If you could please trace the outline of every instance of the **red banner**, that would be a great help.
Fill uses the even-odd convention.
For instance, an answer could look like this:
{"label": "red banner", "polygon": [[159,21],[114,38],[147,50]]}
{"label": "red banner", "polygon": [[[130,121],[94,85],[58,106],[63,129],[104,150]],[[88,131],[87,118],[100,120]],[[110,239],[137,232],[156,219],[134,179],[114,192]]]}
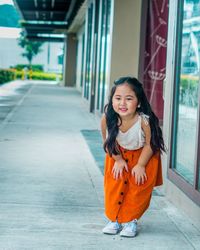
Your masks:
{"label": "red banner", "polygon": [[148,0],[147,22],[145,50],[144,57],[145,55],[144,66],[143,78],[144,88],[146,93],[149,101],[154,111],[161,121],[163,118],[163,110],[164,106],[163,93],[163,80],[165,79],[166,65],[167,36],[168,24],[168,0]]}

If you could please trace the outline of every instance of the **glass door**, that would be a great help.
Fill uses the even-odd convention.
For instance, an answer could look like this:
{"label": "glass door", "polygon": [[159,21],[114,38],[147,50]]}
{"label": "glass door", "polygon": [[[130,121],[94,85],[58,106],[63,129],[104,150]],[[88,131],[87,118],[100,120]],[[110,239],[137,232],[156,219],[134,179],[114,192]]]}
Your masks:
{"label": "glass door", "polygon": [[171,169],[175,174],[174,176],[171,172],[171,177],[180,188],[184,191],[196,202],[200,205],[199,180],[199,145],[200,141],[199,134],[199,116],[200,94],[200,0],[184,0],[179,1],[178,12],[178,19],[177,38],[175,71],[174,88],[173,116],[172,135],[172,141],[171,150],[172,154],[171,163]]}

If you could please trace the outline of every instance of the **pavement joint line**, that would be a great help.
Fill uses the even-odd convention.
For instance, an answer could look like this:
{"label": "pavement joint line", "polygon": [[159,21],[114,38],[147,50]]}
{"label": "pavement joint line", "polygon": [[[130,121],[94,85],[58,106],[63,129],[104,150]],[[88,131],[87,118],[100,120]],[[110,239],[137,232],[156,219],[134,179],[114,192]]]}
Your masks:
{"label": "pavement joint line", "polygon": [[6,203],[4,202],[0,204],[0,207],[6,205],[17,206],[21,206],[21,205],[29,207],[58,207],[56,208],[61,207],[74,207],[89,208],[98,208],[102,209],[102,206],[92,206],[84,204],[82,205],[70,205],[64,204],[66,205],[61,205],[49,204],[51,205],[45,204],[40,205],[33,203],[35,204],[21,203],[8,202]]}
{"label": "pavement joint line", "polygon": [[99,203],[100,205],[102,201],[103,200],[99,197],[99,193],[97,191],[96,186],[89,171],[88,167],[86,165],[86,171],[87,169],[88,176],[91,182],[97,196]]}
{"label": "pavement joint line", "polygon": [[[190,223],[199,233],[200,235],[200,228],[195,225],[197,224],[194,224],[190,218],[185,214],[184,213],[184,212],[180,210],[170,201],[165,197],[164,198],[164,202],[166,205],[166,207],[172,207],[176,209],[176,210],[180,212],[178,214],[182,216],[180,217],[187,216],[187,219],[188,217]],[[167,208],[162,209],[164,210],[164,212],[168,214]],[[163,200],[162,196],[161,199]],[[159,204],[159,201],[158,202]]]}
{"label": "pavement joint line", "polygon": [[[195,247],[190,239],[191,238],[187,236],[183,230],[182,231],[178,225],[177,226],[176,220],[175,218],[174,220],[172,215],[169,216],[168,211],[167,213],[166,209],[164,209],[164,212],[167,216],[169,220],[173,223],[176,228],[183,236],[186,240],[191,246],[194,250],[196,250],[196,247]],[[195,226],[193,225],[195,228],[196,229],[198,230]]]}
{"label": "pavement joint line", "polygon": [[174,220],[167,215],[168,217],[173,223],[177,229],[183,236],[186,240],[191,246],[194,250],[196,249],[196,248],[191,241],[189,237],[187,237],[187,235],[181,230],[180,229]]}
{"label": "pavement joint line", "polygon": [[187,222],[189,222],[192,228],[194,228],[198,233],[199,236],[200,234],[200,230],[192,221],[188,216],[184,214],[184,212],[178,211],[179,209],[164,196],[160,197],[155,196],[154,198],[154,202],[160,207],[163,207],[163,205],[160,205],[160,202],[164,202],[165,206],[166,207],[162,208],[163,212],[166,214],[170,221],[172,221],[172,222],[181,234],[183,234],[186,239],[187,240],[188,240],[194,249],[196,249],[189,237],[184,231],[184,230],[179,229],[182,227],[179,227],[178,222],[179,219],[174,216],[174,215],[169,213],[168,209],[171,207],[172,207],[176,210],[178,210],[175,213],[175,216],[178,212],[181,220],[183,217],[187,217]]}
{"label": "pavement joint line", "polygon": [[21,105],[27,96],[28,95],[29,95],[33,88],[34,87],[36,86],[32,85],[31,85],[27,92],[23,95],[22,93],[22,98],[20,98],[20,100],[15,104],[13,110],[12,108],[10,112],[8,112],[8,113],[4,119],[0,124],[0,129],[3,129],[8,122],[9,120],[14,114]]}
{"label": "pavement joint line", "polygon": [[[90,164],[86,164],[84,163],[85,168],[87,172],[88,176],[93,187],[97,196],[98,201],[101,206],[103,205],[103,201],[102,196],[98,190],[99,185],[97,184],[95,180],[96,180],[96,175],[98,175],[98,179],[101,178],[103,178],[103,176],[98,166],[90,149],[82,133],[80,133],[81,137],[86,148],[87,148],[88,154],[90,154],[91,159],[93,162],[92,166],[94,166],[95,167],[90,167],[89,168]],[[101,187],[103,184],[102,182],[102,184]]]}

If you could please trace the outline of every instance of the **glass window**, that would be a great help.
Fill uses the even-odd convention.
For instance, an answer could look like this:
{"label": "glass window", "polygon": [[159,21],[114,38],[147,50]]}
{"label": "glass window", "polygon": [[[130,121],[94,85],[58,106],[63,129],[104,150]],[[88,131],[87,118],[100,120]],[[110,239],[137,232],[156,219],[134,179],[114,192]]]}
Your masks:
{"label": "glass window", "polygon": [[103,0],[101,8],[101,13],[100,18],[101,16],[100,29],[100,33],[99,31],[100,37],[100,45],[99,43],[100,49],[100,54],[99,52],[100,57],[99,59],[100,61],[99,66],[98,85],[97,102],[97,109],[100,109],[101,97],[103,82],[103,70],[104,58],[103,54],[104,56],[103,50],[104,52],[104,42],[106,40],[102,37],[104,37],[104,31],[105,23],[104,25],[105,13],[105,1]]}
{"label": "glass window", "polygon": [[109,0],[102,0],[101,13],[100,32],[100,56],[99,61],[100,59],[99,70],[98,84],[97,103],[97,109],[99,109],[102,113],[104,107],[106,90],[106,75],[107,67],[108,45],[110,38],[110,13],[111,1]]}
{"label": "glass window", "polygon": [[92,72],[91,63],[91,57],[92,39],[92,29],[93,21],[92,23],[93,17],[93,4],[91,4],[88,10],[87,27],[87,39],[86,56],[86,60],[85,77],[84,95],[84,97],[87,99],[89,99],[91,86],[91,76]]}
{"label": "glass window", "polygon": [[107,0],[106,3],[107,10],[106,21],[106,28],[105,33],[106,31],[105,38],[105,46],[104,55],[105,59],[104,68],[104,81],[102,95],[102,101],[101,112],[103,112],[103,107],[104,109],[106,95],[108,84],[107,82],[106,84],[106,77],[108,70],[108,50],[110,42],[110,18],[111,4],[110,0]]}
{"label": "glass window", "polygon": [[183,9],[182,30],[180,34],[180,55],[178,68],[177,83],[175,91],[175,101],[174,124],[173,143],[172,147],[173,151],[173,169],[189,183],[193,185],[196,177],[195,168],[197,159],[198,131],[199,124],[198,123],[198,105],[199,99],[200,65],[200,1],[196,0],[183,0]]}
{"label": "glass window", "polygon": [[83,86],[83,82],[84,70],[84,66],[83,68],[84,62],[84,55],[85,41],[85,34],[83,34],[82,37],[82,48],[81,63],[81,80],[80,84],[81,88]]}

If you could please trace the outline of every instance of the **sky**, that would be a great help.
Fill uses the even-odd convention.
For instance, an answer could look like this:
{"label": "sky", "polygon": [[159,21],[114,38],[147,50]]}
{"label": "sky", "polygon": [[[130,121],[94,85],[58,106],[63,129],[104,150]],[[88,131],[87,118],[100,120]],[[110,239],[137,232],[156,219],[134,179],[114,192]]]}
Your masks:
{"label": "sky", "polygon": [[14,5],[12,0],[0,0],[0,5],[3,4],[9,4]]}

